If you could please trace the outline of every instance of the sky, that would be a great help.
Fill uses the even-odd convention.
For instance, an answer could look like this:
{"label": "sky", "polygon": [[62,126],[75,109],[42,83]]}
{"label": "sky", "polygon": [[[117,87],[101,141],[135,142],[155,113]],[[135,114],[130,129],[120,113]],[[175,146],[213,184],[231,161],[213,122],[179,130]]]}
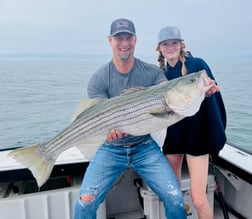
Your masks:
{"label": "sky", "polygon": [[109,0],[106,1],[96,0],[89,1],[85,0],[0,0],[0,56],[29,54],[84,55],[88,54],[97,55],[110,54],[111,50],[107,40],[111,22],[115,19],[123,17],[131,20],[135,23],[137,35],[136,55],[141,56],[146,56],[155,54],[156,41],[159,30],[166,25],[177,26],[180,30],[188,49],[198,56],[203,55],[226,55],[224,56],[234,55],[243,56],[252,55],[252,17],[251,12],[252,4],[252,0],[136,0],[127,0],[123,1]]}

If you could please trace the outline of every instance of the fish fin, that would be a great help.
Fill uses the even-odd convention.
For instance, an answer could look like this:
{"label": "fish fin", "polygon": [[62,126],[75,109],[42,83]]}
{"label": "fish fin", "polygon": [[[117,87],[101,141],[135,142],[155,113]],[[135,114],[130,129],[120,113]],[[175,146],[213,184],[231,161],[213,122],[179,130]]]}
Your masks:
{"label": "fish fin", "polygon": [[75,145],[76,147],[84,157],[86,159],[90,161],[93,156],[101,145],[101,143],[93,143],[89,144],[85,144]]}
{"label": "fish fin", "polygon": [[149,110],[150,115],[151,114],[161,114],[166,113],[168,112],[163,109],[161,107],[160,109],[157,109]]}
{"label": "fish fin", "polygon": [[38,187],[40,187],[46,182],[50,175],[52,171],[55,161],[56,160],[48,160],[41,156],[41,155],[38,151],[38,146],[40,146],[36,144],[30,146],[19,148],[12,151],[8,154],[8,156],[12,157],[20,163],[26,166],[32,173],[36,180]]}
{"label": "fish fin", "polygon": [[133,87],[129,87],[125,89],[121,92],[120,93],[119,95],[121,96],[126,95],[137,92],[138,91],[142,90],[146,90],[148,88],[146,87],[139,86],[135,86]]}
{"label": "fish fin", "polygon": [[133,93],[144,90],[149,90],[153,88],[153,87],[162,86],[166,85],[168,82],[169,81],[163,81],[159,84],[146,87],[142,86],[135,86],[129,87],[123,90],[120,94],[120,96],[123,95],[127,95],[131,93]]}
{"label": "fish fin", "polygon": [[152,138],[156,141],[159,146],[159,147],[163,148],[162,147],[164,143],[167,131],[167,128],[164,128],[156,132],[150,134]]}
{"label": "fish fin", "polygon": [[81,99],[79,104],[70,121],[71,122],[72,122],[78,119],[82,113],[93,106],[102,101],[104,101],[104,99]]}
{"label": "fish fin", "polygon": [[170,118],[170,117],[173,112],[171,111],[167,111],[163,109],[152,109],[154,110],[150,110],[149,113],[153,116],[163,119],[167,119]]}

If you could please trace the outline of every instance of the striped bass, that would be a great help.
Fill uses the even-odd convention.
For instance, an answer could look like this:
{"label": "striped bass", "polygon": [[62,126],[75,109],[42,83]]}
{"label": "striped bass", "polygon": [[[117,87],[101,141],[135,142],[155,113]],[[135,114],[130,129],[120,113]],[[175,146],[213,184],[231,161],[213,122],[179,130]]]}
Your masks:
{"label": "striped bass", "polygon": [[186,117],[194,115],[198,111],[203,100],[204,100],[206,91],[210,89],[212,85],[207,84],[207,75],[205,71],[202,71],[191,74],[156,85],[144,88],[140,87],[132,88],[128,89],[118,96],[105,100],[101,100],[93,99],[88,101],[87,105],[83,108],[83,102],[75,114],[72,122],[62,131],[53,138],[47,142],[42,143],[16,149],[7,154],[22,164],[29,168],[36,180],[39,188],[46,182],[50,175],[56,160],[61,153],[67,149],[74,146],[80,146],[86,148],[89,156],[95,152],[101,144],[105,141],[108,134],[111,129],[117,129],[122,132],[137,136],[156,132],[173,124],[181,120]]}

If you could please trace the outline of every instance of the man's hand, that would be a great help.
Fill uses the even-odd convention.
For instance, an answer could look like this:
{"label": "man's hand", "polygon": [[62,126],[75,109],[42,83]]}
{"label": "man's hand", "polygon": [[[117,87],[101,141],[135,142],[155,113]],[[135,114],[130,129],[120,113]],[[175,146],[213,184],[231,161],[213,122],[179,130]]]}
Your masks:
{"label": "man's hand", "polygon": [[127,136],[127,135],[126,133],[122,133],[121,131],[115,129],[111,129],[107,136],[107,141],[110,142],[115,139],[118,139],[124,137],[122,136]]}

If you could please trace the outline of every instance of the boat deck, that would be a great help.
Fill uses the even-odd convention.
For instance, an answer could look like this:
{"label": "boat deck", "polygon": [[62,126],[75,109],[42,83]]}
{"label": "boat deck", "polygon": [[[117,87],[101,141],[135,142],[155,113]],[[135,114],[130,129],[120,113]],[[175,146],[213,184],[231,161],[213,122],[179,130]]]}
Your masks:
{"label": "boat deck", "polygon": [[[222,209],[218,201],[216,199],[214,202],[214,219],[224,219],[224,215],[222,211]],[[229,219],[242,219],[235,216],[235,215],[230,212],[228,212]]]}
{"label": "boat deck", "polygon": [[[39,191],[37,190],[36,183],[30,172],[21,165],[15,162],[5,155],[9,152],[5,151],[0,153],[1,162],[0,167],[0,212],[1,218],[8,219],[20,218],[21,219],[34,219],[34,215],[39,219],[49,218],[52,219],[56,218],[67,219],[72,218],[74,204],[77,199],[82,176],[88,164],[79,153],[78,150],[71,150],[71,156],[67,155],[63,153],[55,166],[51,177],[43,188]],[[145,185],[138,186],[139,184],[135,181],[144,183],[141,178],[134,171],[129,169],[118,180],[108,194],[102,210],[97,219],[145,219],[165,219],[164,212],[160,207],[160,202],[158,197],[154,194],[149,193]],[[247,182],[243,181],[237,176],[226,170],[222,169],[218,178],[220,183],[225,183],[222,187],[224,198],[231,203],[237,203],[237,199],[240,206],[244,208],[233,208],[239,210],[240,214],[244,215],[249,219],[251,210],[249,201],[252,194],[251,187],[251,174],[246,172],[246,174]],[[208,189],[207,193],[214,210],[214,219],[225,219],[219,200],[216,197],[216,185],[213,175],[209,174]],[[197,215],[192,203],[189,199],[190,194],[189,176],[184,172],[182,179],[182,190],[186,196],[186,202],[190,207],[190,211],[188,214],[188,219],[197,219]],[[239,216],[235,216],[232,212],[228,211],[228,219],[244,219],[245,217]],[[72,175],[71,186],[66,185],[66,176]],[[142,194],[140,189],[144,189],[147,193]],[[243,153],[238,154],[246,158]],[[233,191],[234,186],[239,189]],[[228,168],[232,164],[228,163]],[[15,205],[15,211],[12,210]],[[228,181],[226,179],[230,180],[232,184]]]}

